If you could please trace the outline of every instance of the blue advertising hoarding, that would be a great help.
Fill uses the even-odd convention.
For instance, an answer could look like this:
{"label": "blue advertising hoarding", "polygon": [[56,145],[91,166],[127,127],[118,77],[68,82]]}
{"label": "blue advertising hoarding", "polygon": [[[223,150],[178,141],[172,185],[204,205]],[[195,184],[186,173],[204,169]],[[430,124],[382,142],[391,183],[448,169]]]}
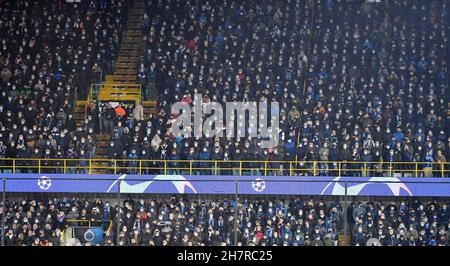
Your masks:
{"label": "blue advertising hoarding", "polygon": [[[1,174],[0,177],[6,177],[6,192],[44,192],[49,193],[53,192],[78,193],[118,193],[119,182],[121,193],[202,194],[235,194],[237,180],[238,194],[285,195],[345,195],[345,184],[347,181],[347,194],[365,196],[427,196],[450,197],[450,179],[442,178],[407,178],[385,177],[340,177],[318,176],[218,176],[204,175],[194,176],[172,175],[104,175],[86,174],[82,175],[68,174]],[[4,189],[1,181],[0,188]]]}

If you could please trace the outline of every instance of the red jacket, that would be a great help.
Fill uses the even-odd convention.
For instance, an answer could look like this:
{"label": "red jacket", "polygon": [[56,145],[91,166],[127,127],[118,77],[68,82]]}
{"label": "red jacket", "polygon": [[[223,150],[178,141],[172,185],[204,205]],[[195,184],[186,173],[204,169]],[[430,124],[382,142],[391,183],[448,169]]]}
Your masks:
{"label": "red jacket", "polygon": [[191,51],[193,51],[196,47],[197,44],[195,40],[194,39],[190,39],[192,40],[189,40],[187,44],[187,48]]}

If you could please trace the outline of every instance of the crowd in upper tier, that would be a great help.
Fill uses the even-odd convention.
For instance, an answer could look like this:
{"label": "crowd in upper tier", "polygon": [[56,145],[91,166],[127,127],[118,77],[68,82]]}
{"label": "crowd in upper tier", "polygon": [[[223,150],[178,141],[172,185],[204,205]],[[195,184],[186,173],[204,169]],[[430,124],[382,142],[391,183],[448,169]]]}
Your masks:
{"label": "crowd in upper tier", "polygon": [[[225,246],[229,245],[258,246],[331,246],[342,245],[345,238],[339,239],[342,234],[348,233],[348,244],[361,246],[370,245],[397,246],[448,246],[450,238],[450,209],[446,201],[411,199],[398,202],[380,201],[352,202],[347,209],[347,218],[342,201],[308,198],[268,199],[241,199],[238,204],[237,217],[237,232],[235,228],[235,214],[236,202],[231,199],[187,199],[174,196],[166,199],[161,198],[149,199],[128,197],[120,204],[120,225],[117,231],[117,204],[100,198],[83,198],[32,197],[6,200],[6,246],[46,246],[51,245],[55,246],[76,243],[83,245],[158,246]],[[72,241],[71,228],[89,225],[103,230],[98,239],[89,241],[81,235],[77,241]],[[348,221],[348,227],[345,231],[345,217]]]}
{"label": "crowd in upper tier", "polygon": [[128,6],[131,2],[123,0],[105,1],[32,1],[18,0],[16,1],[2,1],[0,7],[0,158],[91,158],[95,153],[97,129],[91,116],[77,124],[73,114],[76,99],[86,99],[91,82],[99,82],[105,74],[112,71],[121,40],[121,34],[126,24]]}
{"label": "crowd in upper tier", "polygon": [[[144,88],[144,100],[156,87],[159,113],[150,117],[142,117],[139,111],[143,106],[132,107],[114,127],[112,144],[108,154],[110,158],[189,160],[193,159],[208,160],[301,160],[381,162],[416,161],[429,163],[419,168],[431,167],[433,163],[446,162],[449,157],[448,110],[448,90],[449,26],[448,1],[385,1],[370,3],[363,1],[219,1],[207,0],[194,2],[174,1],[145,1],[146,11],[142,19],[142,30],[145,43],[144,53],[138,63],[138,77]],[[172,113],[171,104],[179,101],[193,105],[196,93],[201,94],[204,102],[213,101],[223,103],[233,101],[277,101],[280,106],[280,139],[277,147],[266,149],[260,147],[260,138],[188,138],[177,135],[170,129],[177,114]],[[250,114],[247,121],[255,121],[257,114]],[[237,123],[247,120],[242,116]]]}
{"label": "crowd in upper tier", "polygon": [[[17,1],[2,3],[0,11],[1,46],[0,57],[0,157],[67,158],[91,158],[95,153],[96,133],[106,133],[113,136],[107,157],[122,159],[216,160],[325,161],[395,162],[402,161],[426,162],[420,169],[440,170],[441,162],[448,161],[450,149],[448,118],[449,1],[342,1],[336,0],[314,1],[291,0],[283,1],[222,1],[218,0],[184,1],[144,0],[145,12],[141,22],[144,45],[143,53],[137,64],[137,76],[143,87],[143,100],[157,99],[159,113],[144,117],[142,104],[99,108],[100,104],[89,106],[90,115],[78,126],[73,117],[74,99],[86,98],[88,84],[113,69],[122,31],[126,24],[129,1],[92,0],[74,4],[63,1],[37,2]],[[279,103],[280,119],[279,143],[275,148],[261,148],[261,138],[241,138],[181,137],[170,129],[177,114],[172,113],[171,105],[176,102],[191,104],[197,101],[194,94],[201,94],[203,102],[229,102],[266,101]],[[252,113],[247,117],[238,117],[239,123],[256,121],[257,114]],[[245,163],[244,167],[261,167],[255,163]],[[325,175],[333,164],[321,167]],[[279,168],[279,164],[274,162],[271,168]]]}

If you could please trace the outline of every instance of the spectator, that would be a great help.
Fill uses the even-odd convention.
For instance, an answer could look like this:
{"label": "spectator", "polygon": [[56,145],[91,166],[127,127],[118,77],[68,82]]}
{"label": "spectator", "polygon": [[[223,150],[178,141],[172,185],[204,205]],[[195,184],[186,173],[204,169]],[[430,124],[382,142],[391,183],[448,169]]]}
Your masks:
{"label": "spectator", "polygon": [[[140,143],[146,136],[155,148],[146,155],[150,158],[161,159],[161,147],[171,147],[176,141],[179,147],[194,148],[194,154],[203,155],[206,140],[222,147],[230,160],[264,160],[276,157],[285,160],[299,160],[299,168],[303,168],[304,160],[348,161],[342,165],[341,175],[360,175],[363,164],[358,162],[365,161],[376,175],[387,174],[394,175],[400,168],[393,163],[401,161],[418,162],[426,161],[424,147],[430,142],[429,164],[433,170],[439,169],[437,162],[438,151],[447,158],[449,149],[435,139],[441,130],[448,131],[445,126],[446,108],[445,97],[448,86],[447,59],[445,22],[447,14],[435,2],[399,4],[395,2],[367,7],[367,3],[355,2],[345,5],[341,3],[325,4],[314,4],[314,21],[310,21],[313,5],[298,1],[276,5],[272,1],[261,3],[254,1],[243,3],[232,1],[220,6],[208,1],[201,5],[212,9],[195,9],[190,4],[184,5],[174,2],[159,6],[156,2],[145,3],[146,11],[142,19],[145,49],[138,66],[142,73],[141,82],[157,90],[158,114],[140,124],[151,122],[150,128],[140,127]],[[276,154],[265,149],[249,153],[244,150],[246,140],[204,138],[199,142],[191,138],[179,140],[171,133],[171,104],[179,101],[190,104],[196,93],[201,93],[206,100],[224,101],[278,101],[280,105],[280,136],[286,136]],[[320,175],[337,175],[337,164],[318,164]],[[274,174],[284,172],[284,164],[277,164]],[[165,9],[174,11],[172,16],[160,16]],[[429,168],[420,169],[422,174],[429,175]],[[176,157],[181,157],[182,149],[176,148]],[[199,27],[196,17],[200,17],[204,26]],[[414,20],[407,16],[411,11],[416,15]],[[229,15],[236,9],[241,11],[236,15]],[[250,147],[258,147],[256,138]],[[370,20],[362,19],[370,15]],[[144,90],[144,99],[148,93]]]}
{"label": "spectator", "polygon": [[[78,126],[84,128],[86,133],[91,128],[98,132],[97,115],[88,119],[86,124],[77,125],[73,113],[76,99],[86,99],[90,82],[97,83],[102,79],[100,73],[110,73],[119,44],[113,40],[119,39],[126,17],[127,1],[120,0],[113,3],[102,2],[99,8],[91,9],[88,2],[80,3],[76,2],[46,3],[21,1],[3,3],[0,12],[0,69],[1,77],[0,86],[2,93],[0,97],[0,124],[3,142],[7,139],[7,132],[16,132],[8,142],[12,144],[4,155],[15,157],[19,156],[30,156],[27,154],[41,154],[51,158],[60,153],[60,158],[68,158],[82,152],[77,147],[81,136],[71,145],[67,145],[64,138],[55,138],[61,131],[72,139],[76,133]],[[91,148],[85,151],[91,158],[94,154]],[[95,108],[90,108],[90,112],[95,115]],[[9,23],[12,21],[21,21],[21,23]],[[69,154],[70,147],[75,149]],[[20,146],[15,144],[21,142]]]}

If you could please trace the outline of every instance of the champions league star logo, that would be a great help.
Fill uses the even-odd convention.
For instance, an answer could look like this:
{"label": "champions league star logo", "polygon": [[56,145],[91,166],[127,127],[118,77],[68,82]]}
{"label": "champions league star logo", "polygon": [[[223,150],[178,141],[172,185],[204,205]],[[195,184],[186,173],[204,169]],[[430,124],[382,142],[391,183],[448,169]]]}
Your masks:
{"label": "champions league star logo", "polygon": [[[371,177],[368,181],[363,183],[359,183],[355,185],[351,185],[351,183],[355,183],[355,181],[348,181],[347,195],[354,196],[359,195],[364,188],[368,189],[372,186],[387,186],[391,191],[393,196],[400,196],[400,191],[403,190],[407,192],[410,196],[414,196],[407,185],[403,183],[400,179],[393,177]],[[322,190],[321,195],[345,195],[345,187],[344,180],[340,182],[329,182],[326,187]],[[342,177],[338,177],[332,180],[335,181],[339,181]],[[331,194],[330,192],[330,188],[331,186]]]}
{"label": "champions league star logo", "polygon": [[265,188],[265,182],[264,180],[260,178],[256,178],[255,181],[252,181],[252,187],[254,191],[258,192],[262,192]]}
{"label": "champions league star logo", "polygon": [[52,185],[51,180],[49,177],[45,176],[41,176],[40,179],[39,177],[37,183],[40,189],[43,190],[48,190],[51,186]]}
{"label": "champions league star logo", "polygon": [[190,182],[186,180],[186,178],[180,175],[157,175],[150,181],[146,181],[136,184],[132,185],[128,184],[125,180],[126,175],[121,175],[117,180],[112,183],[107,192],[109,193],[116,183],[122,180],[120,184],[120,193],[142,193],[155,181],[159,182],[160,181],[170,181],[175,187],[180,194],[184,193],[186,187],[190,188],[194,193],[198,193],[194,187]]}

